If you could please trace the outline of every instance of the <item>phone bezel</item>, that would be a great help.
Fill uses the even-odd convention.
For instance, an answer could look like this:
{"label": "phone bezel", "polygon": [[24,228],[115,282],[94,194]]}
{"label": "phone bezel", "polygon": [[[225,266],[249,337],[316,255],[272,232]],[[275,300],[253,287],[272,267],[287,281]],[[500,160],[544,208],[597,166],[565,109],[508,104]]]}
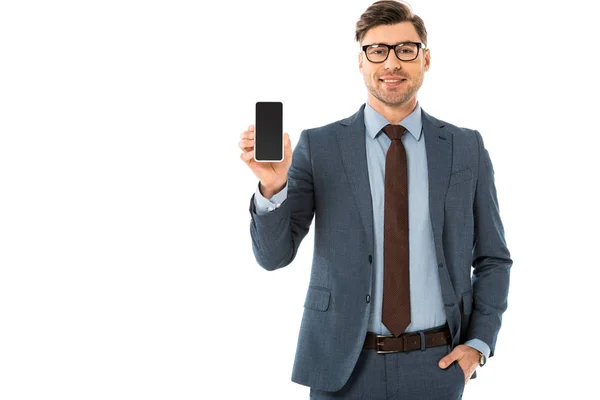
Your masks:
{"label": "phone bezel", "polygon": [[[283,120],[284,115],[283,104],[282,102],[270,101],[257,101],[255,107],[255,133],[254,152],[253,157],[255,162],[282,162],[284,159],[284,143]],[[282,138],[281,143],[282,143],[281,152],[281,158],[277,160],[261,159],[256,159],[256,149],[258,141],[256,133],[258,129],[257,123],[258,119],[257,117],[259,104],[281,104],[282,130],[281,134]]]}

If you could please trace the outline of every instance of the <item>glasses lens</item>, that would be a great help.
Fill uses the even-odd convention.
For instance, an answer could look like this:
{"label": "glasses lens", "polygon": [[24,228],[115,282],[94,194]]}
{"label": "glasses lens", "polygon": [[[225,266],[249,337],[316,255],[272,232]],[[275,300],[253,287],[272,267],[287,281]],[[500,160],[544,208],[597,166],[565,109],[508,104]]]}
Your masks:
{"label": "glasses lens", "polygon": [[380,62],[386,59],[389,49],[386,47],[374,45],[369,47],[368,46],[366,53],[369,60],[369,61],[374,62]]}
{"label": "glasses lens", "polygon": [[418,48],[417,45],[410,43],[406,43],[408,44],[404,44],[401,46],[397,46],[396,49],[396,53],[399,59],[405,61],[409,61],[414,60],[417,56],[418,52]]}

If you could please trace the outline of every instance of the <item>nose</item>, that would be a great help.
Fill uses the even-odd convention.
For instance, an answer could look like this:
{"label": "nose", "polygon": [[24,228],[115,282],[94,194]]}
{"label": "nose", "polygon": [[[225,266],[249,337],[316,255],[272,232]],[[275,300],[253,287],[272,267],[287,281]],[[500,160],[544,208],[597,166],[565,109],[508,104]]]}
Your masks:
{"label": "nose", "polygon": [[394,51],[390,50],[390,51],[387,58],[384,63],[385,68],[390,70],[397,69],[402,69],[402,63],[397,56]]}

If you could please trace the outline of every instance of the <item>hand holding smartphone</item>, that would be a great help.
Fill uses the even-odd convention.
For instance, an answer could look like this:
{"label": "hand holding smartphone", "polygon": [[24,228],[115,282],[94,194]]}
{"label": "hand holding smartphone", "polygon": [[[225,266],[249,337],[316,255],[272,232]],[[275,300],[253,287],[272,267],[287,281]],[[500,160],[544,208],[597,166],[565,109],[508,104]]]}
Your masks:
{"label": "hand holding smartphone", "polygon": [[277,102],[256,102],[256,125],[250,125],[247,130],[241,133],[238,147],[244,151],[240,155],[241,160],[249,167],[260,182],[261,193],[268,198],[283,188],[287,182],[288,172],[292,162],[293,154],[290,138],[287,133],[282,134],[282,104]]}

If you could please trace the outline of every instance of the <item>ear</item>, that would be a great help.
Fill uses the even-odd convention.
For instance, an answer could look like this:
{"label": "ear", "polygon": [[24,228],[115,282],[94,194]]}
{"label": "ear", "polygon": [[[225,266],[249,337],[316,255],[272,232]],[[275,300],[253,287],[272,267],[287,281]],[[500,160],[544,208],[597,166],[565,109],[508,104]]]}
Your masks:
{"label": "ear", "polygon": [[430,61],[431,63],[430,55],[430,51],[428,48],[425,53],[424,62],[424,67],[425,71],[428,71],[430,67]]}
{"label": "ear", "polygon": [[358,55],[358,57],[359,71],[362,72],[363,66],[363,52],[359,52]]}

